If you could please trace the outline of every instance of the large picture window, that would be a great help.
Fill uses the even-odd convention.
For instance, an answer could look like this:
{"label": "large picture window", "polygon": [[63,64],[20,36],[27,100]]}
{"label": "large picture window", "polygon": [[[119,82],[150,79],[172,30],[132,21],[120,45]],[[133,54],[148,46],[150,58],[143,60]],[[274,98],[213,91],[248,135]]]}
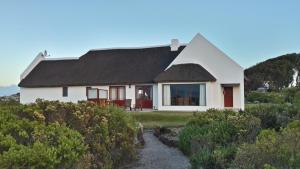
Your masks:
{"label": "large picture window", "polygon": [[168,106],[206,106],[206,88],[205,84],[174,84],[166,85],[168,84],[164,85],[163,86],[163,105]]}

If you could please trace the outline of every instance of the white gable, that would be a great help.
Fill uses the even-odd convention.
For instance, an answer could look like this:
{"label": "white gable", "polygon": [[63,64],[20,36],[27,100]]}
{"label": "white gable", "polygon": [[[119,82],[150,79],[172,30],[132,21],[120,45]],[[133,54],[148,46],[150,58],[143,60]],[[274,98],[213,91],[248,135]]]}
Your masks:
{"label": "white gable", "polygon": [[216,47],[201,35],[197,34],[185,48],[168,67],[168,68],[172,65],[176,64],[189,63],[195,63],[199,64],[212,74],[216,78],[219,83],[240,83],[244,77],[243,72],[243,68],[235,62],[224,53]]}
{"label": "white gable", "polygon": [[43,53],[41,51],[30,64],[24,71],[21,75],[20,78],[21,80],[25,78],[42,60],[45,60],[45,57]]}

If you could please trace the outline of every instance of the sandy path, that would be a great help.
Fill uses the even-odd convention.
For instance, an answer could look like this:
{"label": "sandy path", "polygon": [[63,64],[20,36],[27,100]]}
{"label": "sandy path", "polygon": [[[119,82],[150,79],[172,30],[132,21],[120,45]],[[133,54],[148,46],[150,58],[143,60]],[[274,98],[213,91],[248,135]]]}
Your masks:
{"label": "sandy path", "polygon": [[144,133],[145,145],[143,148],[139,150],[139,155],[140,157],[138,161],[131,165],[126,167],[126,168],[135,169],[186,169],[190,168],[190,164],[188,158],[182,154],[182,152],[175,148],[171,148],[163,144],[155,137],[151,131],[147,131]]}

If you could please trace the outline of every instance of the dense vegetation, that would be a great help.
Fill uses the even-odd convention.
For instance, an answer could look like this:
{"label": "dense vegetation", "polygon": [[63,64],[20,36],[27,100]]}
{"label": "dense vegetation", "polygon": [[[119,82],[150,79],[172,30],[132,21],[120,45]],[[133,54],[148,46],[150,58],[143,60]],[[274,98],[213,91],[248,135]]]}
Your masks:
{"label": "dense vegetation", "polygon": [[300,88],[296,87],[293,87],[289,88],[285,88],[278,91],[266,92],[265,93],[254,91],[247,92],[245,96],[245,99],[247,103],[256,103],[254,104],[261,103],[281,104],[292,104],[300,108]]}
{"label": "dense vegetation", "polygon": [[[270,89],[272,90],[276,90],[281,89],[285,87],[288,87],[289,85],[293,80],[294,70],[292,69],[299,70],[300,70],[300,54],[292,53],[294,54],[289,54],[281,56],[271,59],[265,61],[257,64],[245,70],[245,76],[250,80],[245,82],[245,89],[246,91],[255,90],[259,87],[263,86],[263,85],[266,81],[270,85]],[[299,86],[299,82],[297,80],[297,86]],[[297,79],[299,79],[300,74],[299,73]]]}
{"label": "dense vegetation", "polygon": [[287,127],[282,129],[278,132],[272,129],[262,130],[258,136],[254,144],[244,144],[240,146],[237,152],[235,160],[233,162],[233,168],[248,169],[257,169],[261,168],[272,169],[280,169],[278,168],[287,169],[296,169],[300,168],[300,146],[299,142],[300,138],[300,120],[296,120],[289,123]]}
{"label": "dense vegetation", "polygon": [[184,127],[179,136],[180,142],[179,141],[180,148],[184,153],[190,156],[190,160],[193,168],[214,169],[224,169],[228,168],[247,169],[254,169],[267,168],[271,169],[280,168],[290,168],[294,169],[299,168],[300,156],[300,147],[299,143],[300,137],[300,110],[296,107],[291,105],[261,104],[263,105],[252,106],[248,107],[244,112],[210,110],[204,113],[200,113]]}
{"label": "dense vegetation", "polygon": [[91,103],[83,102],[77,104],[69,103],[53,102],[38,100],[35,104],[25,105],[20,105],[8,102],[0,103],[0,168],[75,168],[85,168],[89,169],[98,168],[116,168],[126,161],[133,159],[135,154],[134,141],[136,124],[132,118],[121,109],[114,107],[100,107]]}
{"label": "dense vegetation", "polygon": [[186,154],[191,156],[191,162],[194,168],[228,168],[230,165],[232,160],[234,159],[238,144],[246,142],[253,143],[255,140],[255,138],[260,129],[260,119],[250,115],[244,114],[239,114],[238,112],[228,111],[209,110],[209,111],[202,113],[189,122],[186,126],[181,132],[179,136],[180,141],[179,145],[182,151]]}

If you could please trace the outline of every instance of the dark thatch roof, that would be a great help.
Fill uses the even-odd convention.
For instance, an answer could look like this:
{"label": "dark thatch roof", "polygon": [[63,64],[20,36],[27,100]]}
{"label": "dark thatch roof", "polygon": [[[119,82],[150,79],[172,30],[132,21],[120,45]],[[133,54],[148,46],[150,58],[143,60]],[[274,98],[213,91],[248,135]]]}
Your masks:
{"label": "dark thatch roof", "polygon": [[39,63],[19,84],[20,87],[49,87],[72,86],[108,85],[119,84],[153,83],[153,79],[159,74],[164,71],[167,66],[171,63],[184,48],[186,46],[181,46],[178,51],[171,51],[169,46],[164,46],[162,47],[158,47],[135,49],[121,49],[99,50],[92,50],[82,56],[78,59],[70,60],[45,60]]}
{"label": "dark thatch roof", "polygon": [[189,63],[187,64],[183,64],[173,65],[165,71],[159,74],[154,80],[156,82],[199,82],[216,81],[216,78],[212,75],[205,69],[201,66],[197,64],[193,64]]}

